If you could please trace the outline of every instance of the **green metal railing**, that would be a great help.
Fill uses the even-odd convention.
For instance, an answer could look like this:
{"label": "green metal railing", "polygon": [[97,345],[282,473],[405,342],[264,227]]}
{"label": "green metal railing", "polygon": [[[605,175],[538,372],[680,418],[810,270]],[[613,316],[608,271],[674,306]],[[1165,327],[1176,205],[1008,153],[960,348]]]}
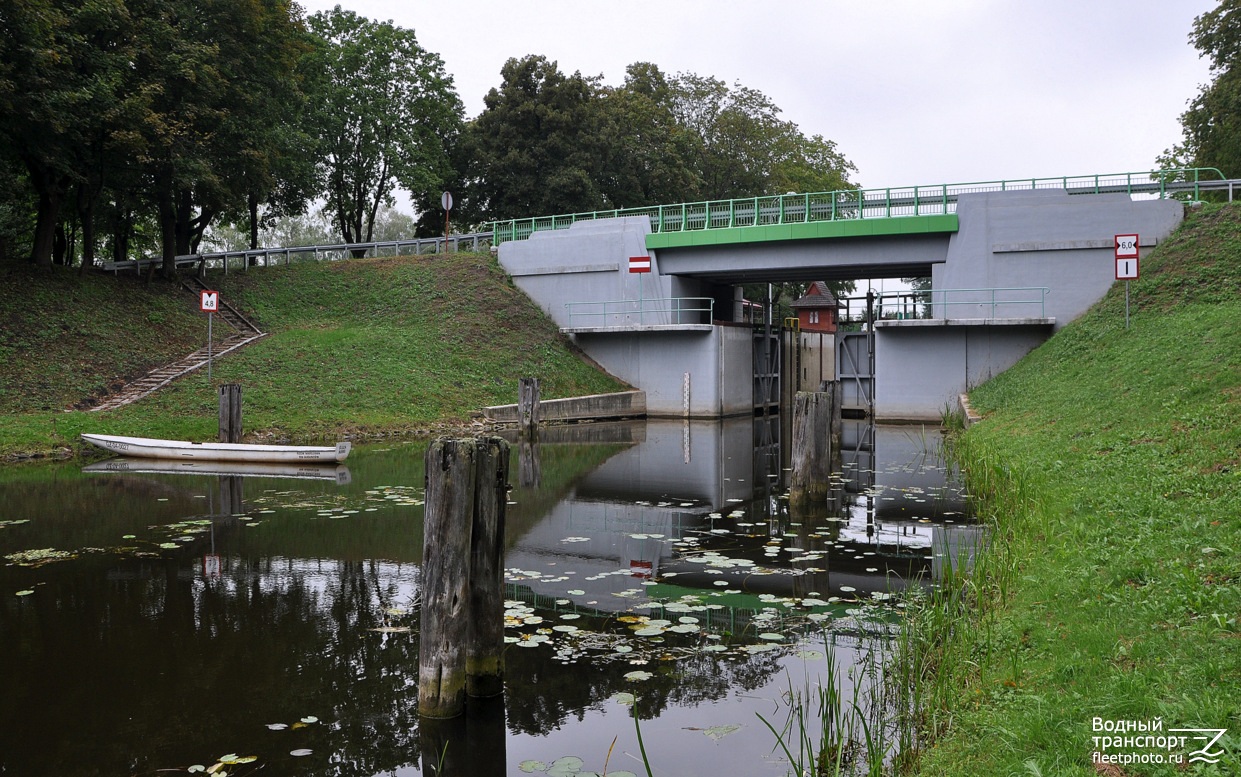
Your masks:
{"label": "green metal railing", "polygon": [[652,325],[711,324],[713,319],[714,298],[708,297],[670,297],[662,298],[577,302],[564,303],[568,311],[570,328],[587,327],[607,327],[641,325]]}
{"label": "green metal railing", "polygon": [[1061,189],[1073,194],[1121,193],[1164,198],[1181,193],[1196,199],[1213,183],[1226,181],[1222,173],[1213,167],[1144,172],[1036,178],[922,186],[857,189],[663,205],[499,221],[493,223],[493,244],[526,239],[536,232],[569,228],[576,221],[648,216],[652,233],[677,232],[859,219],[911,217],[954,213],[957,196],[972,193],[1052,189]]}

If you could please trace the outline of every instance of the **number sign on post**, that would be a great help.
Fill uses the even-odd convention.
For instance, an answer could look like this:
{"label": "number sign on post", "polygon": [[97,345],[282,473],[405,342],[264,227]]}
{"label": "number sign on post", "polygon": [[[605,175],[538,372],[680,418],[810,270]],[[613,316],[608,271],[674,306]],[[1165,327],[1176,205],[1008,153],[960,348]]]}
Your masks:
{"label": "number sign on post", "polygon": [[1139,236],[1135,234],[1115,235],[1116,280],[1130,280],[1139,278]]}
{"label": "number sign on post", "polygon": [[208,383],[210,383],[212,378],[212,370],[213,356],[212,352],[213,340],[213,314],[219,309],[219,292],[212,290],[203,290],[201,293],[201,308],[204,312],[208,312],[208,340],[207,344],[208,358]]}
{"label": "number sign on post", "polygon": [[1129,298],[1129,281],[1139,277],[1139,234],[1116,234],[1115,239],[1115,279],[1120,280],[1125,280],[1126,313],[1125,322],[1126,329],[1129,328],[1130,307]]}

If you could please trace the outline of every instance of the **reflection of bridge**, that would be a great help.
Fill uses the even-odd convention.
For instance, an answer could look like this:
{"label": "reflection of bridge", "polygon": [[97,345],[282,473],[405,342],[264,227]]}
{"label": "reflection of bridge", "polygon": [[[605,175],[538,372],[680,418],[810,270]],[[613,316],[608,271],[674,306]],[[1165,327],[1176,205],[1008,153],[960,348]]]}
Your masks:
{"label": "reflection of bridge", "polygon": [[[748,327],[739,327],[740,283],[792,280],[932,277],[932,320],[883,320],[875,325],[875,412],[879,417],[936,420],[961,391],[1004,369],[1097,301],[1114,282],[1113,243],[1117,233],[1139,233],[1142,246],[1152,246],[1170,234],[1182,217],[1182,204],[1168,197],[1182,191],[1195,198],[1206,188],[1231,187],[1232,181],[1201,181],[1203,171],[1007,181],[982,184],[830,192],[663,206],[502,222],[495,229],[501,263],[523,289],[593,357],[612,373],[645,391],[650,415],[714,417],[751,413],[756,403],[751,382],[754,342]],[[570,318],[570,309],[607,310],[586,322]],[[996,289],[1020,289],[1018,297],[997,294]],[[695,312],[689,312],[678,301],[692,298]]]}
{"label": "reflection of bridge", "polygon": [[[932,577],[941,567],[935,553],[965,554],[979,541],[978,529],[966,525],[964,498],[944,485],[944,470],[934,465],[935,452],[918,445],[936,446],[938,434],[925,441],[904,429],[884,429],[866,436],[866,451],[853,450],[849,478],[840,482],[834,503],[813,514],[790,514],[787,501],[779,498],[781,463],[757,428],[762,419],[734,418],[721,421],[647,421],[640,443],[617,453],[584,478],[536,524],[511,540],[505,561],[510,581],[537,595],[565,600],[572,606],[596,612],[626,611],[676,589],[724,604],[721,594],[793,596],[861,596],[900,590],[916,577]],[[737,564],[700,563],[718,556]]]}

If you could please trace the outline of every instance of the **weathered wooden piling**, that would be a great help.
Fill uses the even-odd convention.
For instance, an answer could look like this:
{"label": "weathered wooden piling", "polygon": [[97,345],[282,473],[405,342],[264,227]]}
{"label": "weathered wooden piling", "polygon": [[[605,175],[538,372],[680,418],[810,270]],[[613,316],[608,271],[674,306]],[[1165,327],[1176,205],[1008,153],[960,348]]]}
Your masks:
{"label": "weathered wooden piling", "polygon": [[518,420],[520,433],[532,439],[537,437],[538,426],[540,422],[539,397],[539,380],[535,378],[519,378]]}
{"label": "weathered wooden piling", "polygon": [[428,446],[425,461],[427,482],[424,517],[424,543],[421,592],[422,602],[419,666],[419,710],[421,717],[450,719],[464,710],[465,683],[465,645],[468,632],[468,568],[473,505],[476,491],[475,440],[441,440]]}
{"label": "weathered wooden piling", "polygon": [[479,441],[476,450],[477,471],[470,552],[469,585],[469,627],[466,663],[467,694],[472,697],[493,697],[503,693],[504,603],[503,568],[503,544],[508,485],[509,445],[503,438],[491,437]]}
{"label": "weathered wooden piling", "polygon": [[463,713],[466,695],[491,696],[502,691],[503,613],[502,546],[505,508],[507,503],[508,443],[499,438],[453,440],[439,439],[428,447],[425,460],[427,482],[425,503],[419,679],[419,714],[428,718],[451,718]]}
{"label": "weathered wooden piling", "polygon": [[219,403],[219,442],[226,443],[240,443],[242,439],[242,389],[241,384],[221,384],[218,389]]}
{"label": "weathered wooden piling", "polygon": [[790,491],[790,504],[801,505],[826,500],[830,489],[832,440],[833,392],[797,392],[794,399],[792,426],[792,437]]}

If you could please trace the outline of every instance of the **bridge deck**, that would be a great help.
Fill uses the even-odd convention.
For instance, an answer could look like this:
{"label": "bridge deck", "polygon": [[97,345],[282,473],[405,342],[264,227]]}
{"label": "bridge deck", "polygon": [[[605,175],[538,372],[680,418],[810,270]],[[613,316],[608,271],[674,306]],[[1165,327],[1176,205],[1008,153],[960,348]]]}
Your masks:
{"label": "bridge deck", "polygon": [[653,249],[768,241],[858,237],[956,231],[956,202],[961,195],[990,192],[1060,190],[1072,194],[1121,194],[1159,198],[1182,196],[1198,199],[1204,191],[1232,191],[1234,183],[1212,168],[1123,173],[870,189],[858,189],[664,205],[499,221],[493,224],[493,244],[526,239],[536,232],[569,228],[577,221],[646,216],[651,224],[646,246]]}

